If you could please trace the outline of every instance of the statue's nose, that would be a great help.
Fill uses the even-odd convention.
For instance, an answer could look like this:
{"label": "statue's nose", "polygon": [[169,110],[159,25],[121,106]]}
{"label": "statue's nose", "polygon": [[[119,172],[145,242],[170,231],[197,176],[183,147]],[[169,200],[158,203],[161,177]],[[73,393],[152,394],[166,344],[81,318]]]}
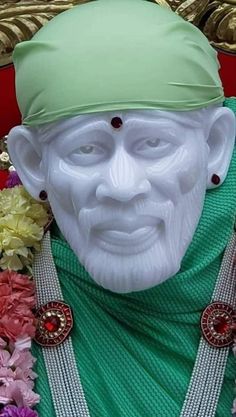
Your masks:
{"label": "statue's nose", "polygon": [[144,198],[148,193],[151,187],[149,181],[144,180],[136,187],[129,184],[124,183],[123,185],[115,186],[107,183],[101,184],[97,187],[96,194],[97,199],[101,202],[104,200],[109,199],[116,200],[122,202],[127,202],[137,197]]}
{"label": "statue's nose", "polygon": [[125,150],[119,150],[115,156],[112,159],[103,177],[103,181],[98,186],[96,190],[96,196],[99,202],[110,199],[122,202],[127,202],[137,197],[144,198],[147,196],[151,189],[151,185],[147,178],[143,169]]}

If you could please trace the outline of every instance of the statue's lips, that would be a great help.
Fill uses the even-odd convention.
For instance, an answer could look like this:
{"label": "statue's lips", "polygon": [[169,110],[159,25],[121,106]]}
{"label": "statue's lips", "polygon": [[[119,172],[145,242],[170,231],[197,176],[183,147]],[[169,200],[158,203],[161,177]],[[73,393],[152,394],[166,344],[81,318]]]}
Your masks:
{"label": "statue's lips", "polygon": [[128,253],[135,253],[146,250],[155,242],[159,234],[160,228],[160,220],[159,223],[156,219],[155,224],[152,220],[150,225],[145,225],[145,226],[138,224],[127,223],[125,224],[120,222],[119,227],[116,223],[112,228],[96,228],[94,231],[94,237],[103,248],[112,252],[119,252],[123,253],[128,250]]}
{"label": "statue's lips", "polygon": [[150,226],[146,226],[138,229],[132,232],[127,232],[115,230],[108,230],[102,231],[98,233],[98,237],[108,243],[120,245],[124,245],[137,244],[137,242],[142,243],[140,242],[144,241],[150,237],[153,233],[157,233],[155,228]]}

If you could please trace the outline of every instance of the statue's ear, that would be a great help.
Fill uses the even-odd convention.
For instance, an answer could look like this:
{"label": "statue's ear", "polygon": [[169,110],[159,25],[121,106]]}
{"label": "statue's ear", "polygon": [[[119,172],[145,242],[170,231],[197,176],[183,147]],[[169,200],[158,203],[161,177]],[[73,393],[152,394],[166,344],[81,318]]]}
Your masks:
{"label": "statue's ear", "polygon": [[209,151],[208,158],[208,172],[207,187],[208,189],[213,188],[217,185],[214,183],[213,176],[214,174],[218,176],[220,180],[219,185],[225,180],[227,174],[233,151],[235,140],[235,117],[233,113],[230,109],[223,107],[219,107],[214,110],[208,122],[208,128],[209,130],[207,142]]}
{"label": "statue's ear", "polygon": [[41,157],[41,152],[40,145],[37,139],[30,128],[23,126],[17,126],[11,130],[8,136],[7,143],[8,141],[8,150],[13,164],[22,182],[27,190],[35,199],[39,199],[39,194],[41,190],[45,190],[45,184],[42,166]]}

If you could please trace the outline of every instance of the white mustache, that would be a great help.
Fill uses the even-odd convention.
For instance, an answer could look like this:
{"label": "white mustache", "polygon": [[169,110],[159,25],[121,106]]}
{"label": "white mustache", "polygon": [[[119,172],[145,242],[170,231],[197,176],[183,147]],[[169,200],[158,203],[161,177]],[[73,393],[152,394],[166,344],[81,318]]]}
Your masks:
{"label": "white mustache", "polygon": [[98,229],[114,229],[127,231],[131,231],[143,226],[150,225],[155,225],[162,221],[166,224],[169,223],[170,213],[173,209],[173,204],[169,199],[167,202],[157,203],[150,200],[147,201],[141,200],[128,207],[122,204],[118,207],[114,205],[113,207],[103,206],[102,205],[92,209],[84,208],[80,210],[78,218],[81,229],[85,239],[89,237],[90,231],[95,228]]}

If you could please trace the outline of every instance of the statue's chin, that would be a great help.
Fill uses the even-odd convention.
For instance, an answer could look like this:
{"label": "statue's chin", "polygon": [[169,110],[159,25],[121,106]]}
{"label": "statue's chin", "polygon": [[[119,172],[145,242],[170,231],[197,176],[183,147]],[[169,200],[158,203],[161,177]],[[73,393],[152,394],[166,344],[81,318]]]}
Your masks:
{"label": "statue's chin", "polygon": [[113,292],[120,293],[125,293],[142,291],[158,285],[177,273],[180,267],[180,263],[182,258],[182,254],[175,254],[171,257],[169,250],[157,240],[152,246],[136,254],[117,254],[105,251],[98,247],[94,247],[82,257],[82,263],[93,279],[98,285]]}
{"label": "statue's chin", "polygon": [[[113,292],[120,293],[127,293],[141,291],[154,287],[160,284],[176,274],[179,270],[182,259],[188,246],[191,241],[194,230],[191,231],[185,239],[181,239],[180,225],[183,223],[178,221],[179,227],[175,229],[175,234],[171,233],[171,230],[164,233],[158,233],[153,231],[151,227],[147,227],[146,230],[141,230],[139,238],[129,244],[125,240],[122,234],[113,235],[109,234],[102,235],[102,239],[95,238],[84,240],[79,232],[78,224],[73,226],[74,234],[68,233],[68,229],[62,226],[61,229],[65,237],[78,259],[85,268],[95,282],[100,286]],[[136,236],[131,236],[131,240]]]}

